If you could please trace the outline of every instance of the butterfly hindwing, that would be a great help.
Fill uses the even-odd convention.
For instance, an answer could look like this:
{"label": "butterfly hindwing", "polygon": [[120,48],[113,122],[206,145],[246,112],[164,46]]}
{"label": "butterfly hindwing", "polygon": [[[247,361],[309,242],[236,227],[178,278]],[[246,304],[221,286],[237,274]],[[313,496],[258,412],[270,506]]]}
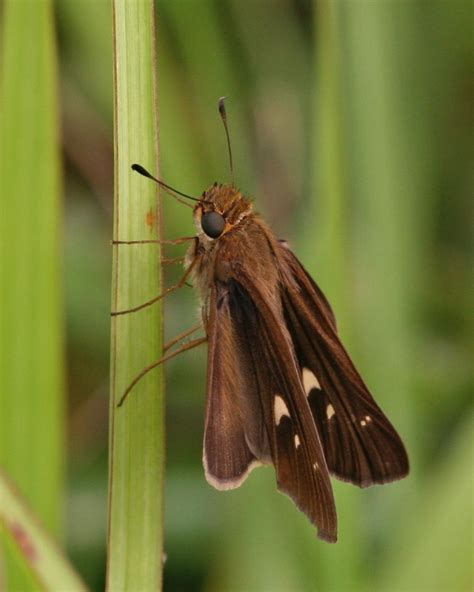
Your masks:
{"label": "butterfly hindwing", "polygon": [[203,453],[203,461],[206,477],[210,484],[220,490],[236,488],[242,483],[253,468],[261,464],[266,456],[264,450],[265,446],[262,433],[260,443],[254,446],[254,452],[250,449],[248,433],[255,443],[259,440],[255,433],[260,431],[263,422],[254,376],[249,376],[249,366],[244,357],[245,353],[237,345],[234,323],[231,317],[227,290],[213,288],[210,296],[209,309],[210,315],[207,323],[208,341],[209,345],[206,414]]}

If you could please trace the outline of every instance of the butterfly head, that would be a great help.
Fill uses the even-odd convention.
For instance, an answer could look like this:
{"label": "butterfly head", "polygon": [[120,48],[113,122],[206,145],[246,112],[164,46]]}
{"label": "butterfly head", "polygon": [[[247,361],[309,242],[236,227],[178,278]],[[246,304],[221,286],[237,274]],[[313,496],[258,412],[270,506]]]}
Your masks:
{"label": "butterfly head", "polygon": [[197,229],[199,233],[204,235],[211,239],[217,239],[237,226],[252,210],[252,204],[248,199],[244,198],[240,191],[231,185],[222,185],[215,183],[203,193],[201,199],[194,209],[194,218]]}

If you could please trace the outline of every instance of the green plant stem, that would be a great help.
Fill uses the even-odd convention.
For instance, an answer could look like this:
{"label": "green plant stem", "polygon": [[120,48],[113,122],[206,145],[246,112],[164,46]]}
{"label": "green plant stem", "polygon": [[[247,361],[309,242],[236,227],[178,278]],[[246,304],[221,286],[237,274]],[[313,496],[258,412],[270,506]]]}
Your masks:
{"label": "green plant stem", "polygon": [[[62,206],[60,198],[60,170],[58,126],[57,70],[52,1],[22,2],[7,0],[3,3],[0,140],[0,199],[1,205],[0,228],[0,361],[0,464],[28,501],[30,506],[51,533],[60,535],[62,527],[62,498],[64,475],[64,419],[63,292],[61,280],[61,240]],[[17,560],[6,560],[5,565],[6,590],[31,589]]]}
{"label": "green plant stem", "polygon": [[[318,2],[315,14],[317,31],[315,38],[315,91],[313,117],[313,156],[314,160],[311,199],[305,224],[305,240],[303,244],[303,260],[329,299],[335,312],[341,337],[350,350],[353,325],[349,303],[352,297],[349,271],[351,267],[349,196],[347,177],[348,154],[346,142],[346,123],[344,119],[343,79],[344,75],[343,46],[343,34],[340,21],[341,4],[329,1]],[[357,491],[333,478],[332,482],[337,503],[338,521],[338,541],[336,549],[326,546],[316,549],[309,547],[309,552],[314,554],[315,568],[304,563],[301,569],[307,569],[307,585],[309,590],[314,579],[314,569],[318,570],[318,583],[321,589],[332,587],[338,590],[348,590],[360,573],[361,558],[365,550],[365,542],[358,536],[360,509]],[[339,568],[343,557],[344,569]]]}
{"label": "green plant stem", "polygon": [[[128,385],[143,368],[161,356],[162,344],[162,315],[161,302],[138,312],[114,318],[112,322],[111,363],[109,510],[107,585],[109,591],[126,590],[154,591],[161,588],[163,543],[164,401],[162,369],[148,373],[135,387],[122,408],[117,409],[116,404]],[[131,171],[130,164],[138,162],[158,175],[156,67],[153,1],[134,2],[113,0],[115,96],[114,137],[115,153],[114,240],[138,240],[159,238],[160,211],[157,202],[156,185]],[[126,309],[142,303],[161,292],[160,249],[155,245],[114,245],[112,288],[112,310]]]}

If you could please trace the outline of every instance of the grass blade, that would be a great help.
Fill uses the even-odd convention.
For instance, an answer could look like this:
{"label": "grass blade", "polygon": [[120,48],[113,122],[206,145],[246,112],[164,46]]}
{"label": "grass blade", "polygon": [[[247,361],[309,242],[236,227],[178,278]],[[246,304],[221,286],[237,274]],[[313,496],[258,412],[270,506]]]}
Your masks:
{"label": "grass blade", "polygon": [[[163,373],[159,370],[152,371],[136,386],[122,408],[116,409],[116,403],[132,379],[146,366],[159,357],[162,344],[162,311],[159,303],[139,312],[115,318],[112,323],[110,461],[109,492],[109,524],[107,590],[135,589],[143,592],[160,589],[163,525],[164,414]],[[134,2],[115,0],[113,4],[115,89],[115,166],[114,239],[137,240],[157,238],[159,214],[156,198],[156,185],[131,171],[130,164],[138,162],[158,174],[157,155],[156,71],[153,6],[152,1]],[[112,309],[128,309],[149,299],[161,292],[160,249],[153,245],[114,246],[112,298]]]}
{"label": "grass blade", "polygon": [[[353,319],[350,308],[351,290],[350,273],[350,225],[349,194],[347,184],[347,165],[346,126],[343,107],[344,93],[343,88],[344,62],[342,52],[343,38],[340,22],[340,5],[332,2],[319,2],[315,14],[315,23],[318,32],[314,41],[316,95],[313,101],[313,133],[312,142],[314,158],[311,199],[306,206],[303,239],[301,246],[302,260],[328,297],[334,309],[343,341],[353,350],[351,341],[353,326]],[[312,559],[313,566],[307,561],[301,563],[307,574],[307,590],[311,589],[316,571],[320,589],[357,589],[365,543],[358,535],[360,524],[360,497],[355,489],[333,478],[332,482],[337,503],[339,539],[335,548],[321,545],[317,548],[308,541],[307,552]]]}
{"label": "grass blade", "polygon": [[[0,463],[27,499],[30,506],[52,533],[58,535],[61,530],[64,449],[63,430],[64,361],[63,354],[63,292],[61,282],[60,230],[62,211],[60,200],[60,173],[57,90],[57,71],[52,2],[19,2],[8,0],[4,2],[3,21],[1,89],[2,115],[0,125],[0,196],[2,207],[0,234],[1,265],[0,272],[0,308],[2,312],[0,342]],[[17,562],[6,560],[7,589],[31,589]]]}
{"label": "grass blade", "polygon": [[10,544],[14,542],[22,563],[28,568],[43,590],[68,590],[68,592],[85,591],[86,588],[53,541],[46,532],[19,495],[18,491],[13,487],[4,474],[0,471],[0,531],[4,537],[9,539]]}
{"label": "grass blade", "polygon": [[396,532],[391,560],[379,575],[376,589],[381,590],[395,589],[402,590],[429,590],[435,592],[441,592],[449,590],[469,590],[473,588],[474,578],[472,563],[472,505],[473,495],[472,462],[472,438],[474,423],[474,417],[471,412],[460,425],[450,440],[448,449],[444,451],[435,471],[426,480],[420,488],[419,498],[422,502],[411,507],[407,514],[406,527]]}

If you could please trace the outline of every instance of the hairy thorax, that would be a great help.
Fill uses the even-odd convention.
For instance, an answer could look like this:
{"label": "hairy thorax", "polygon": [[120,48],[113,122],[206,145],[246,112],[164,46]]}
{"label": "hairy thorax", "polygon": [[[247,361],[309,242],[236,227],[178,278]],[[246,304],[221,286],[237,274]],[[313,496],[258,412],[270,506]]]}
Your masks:
{"label": "hairy thorax", "polygon": [[[194,210],[194,217],[197,233],[195,242],[188,250],[185,262],[186,269],[193,265],[191,276],[199,292],[202,303],[206,303],[210,287],[217,281],[224,283],[237,274],[242,262],[249,264],[255,273],[255,277],[268,287],[276,287],[277,271],[273,261],[277,242],[271,230],[253,210],[253,204],[232,186],[216,184],[203,193],[201,200]],[[201,219],[210,212],[216,212],[224,218],[225,225],[222,234],[217,238],[211,238],[203,231]]]}
{"label": "hairy thorax", "polygon": [[[228,239],[229,235],[239,230],[243,222],[252,212],[253,206],[250,200],[246,199],[239,190],[230,185],[220,185],[216,183],[203,193],[201,200],[195,208],[193,214],[197,233],[195,242],[188,249],[185,260],[186,269],[195,261],[191,275],[201,296],[201,300],[205,300],[211,281],[215,275],[219,249]],[[210,238],[203,230],[201,224],[202,217],[209,212],[216,212],[222,215],[225,221],[225,227],[222,235],[217,238]]]}

